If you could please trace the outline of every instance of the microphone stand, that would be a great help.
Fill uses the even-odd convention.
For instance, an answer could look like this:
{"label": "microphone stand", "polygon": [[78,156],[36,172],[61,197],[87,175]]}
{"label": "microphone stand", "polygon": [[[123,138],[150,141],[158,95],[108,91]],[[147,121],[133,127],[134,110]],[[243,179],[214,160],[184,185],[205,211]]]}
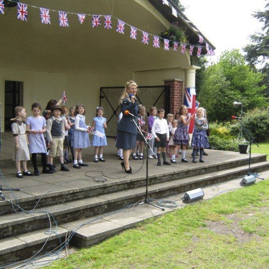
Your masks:
{"label": "microphone stand", "polygon": [[[252,174],[251,171],[250,166],[251,168],[251,151],[252,143],[254,143],[258,148],[259,146],[256,142],[254,138],[250,133],[243,125],[241,119],[239,119],[239,122],[241,126],[241,130],[243,130],[248,137],[249,147],[249,164],[247,176],[250,176]],[[262,180],[264,179],[262,178],[261,178]]]}
{"label": "microphone stand", "polygon": [[148,171],[149,170],[148,165],[148,159],[149,161],[148,154],[150,146],[142,131],[139,127],[137,123],[134,118],[136,116],[132,115],[132,120],[136,126],[137,128],[137,129],[143,138],[143,139],[146,144],[146,177],[146,187],[145,198],[144,202],[145,204],[149,204],[153,206],[162,210],[163,211],[166,209],[162,207],[152,203],[150,200],[148,193],[149,180]]}
{"label": "microphone stand", "polygon": [[2,193],[2,191],[20,191],[20,189],[18,188],[5,188],[7,189],[3,188],[0,184],[0,199],[1,197],[4,202],[6,199]]}

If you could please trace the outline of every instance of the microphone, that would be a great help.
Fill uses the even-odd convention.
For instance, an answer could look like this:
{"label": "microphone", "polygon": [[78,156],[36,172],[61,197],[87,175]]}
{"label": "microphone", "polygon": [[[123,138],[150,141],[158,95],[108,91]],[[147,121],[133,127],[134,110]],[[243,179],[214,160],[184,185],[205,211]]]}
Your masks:
{"label": "microphone", "polygon": [[131,113],[130,112],[129,110],[125,110],[124,113],[127,117],[129,115],[134,117],[136,116]]}
{"label": "microphone", "polygon": [[233,119],[235,119],[240,120],[241,118],[242,117],[237,117],[233,115],[233,116],[230,117]]}
{"label": "microphone", "polygon": [[132,99],[133,97],[136,101],[136,98],[134,94],[129,94],[129,98]]}

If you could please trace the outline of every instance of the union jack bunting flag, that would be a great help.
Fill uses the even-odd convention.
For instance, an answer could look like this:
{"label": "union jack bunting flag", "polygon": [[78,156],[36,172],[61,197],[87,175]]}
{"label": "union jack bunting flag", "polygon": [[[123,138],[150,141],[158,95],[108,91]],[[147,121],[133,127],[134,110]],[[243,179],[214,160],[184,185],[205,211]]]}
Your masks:
{"label": "union jack bunting flag", "polygon": [[193,51],[194,47],[193,45],[190,45],[189,54],[192,55],[193,55]]}
{"label": "union jack bunting flag", "polygon": [[159,36],[153,36],[153,47],[158,48],[160,48],[160,40]]}
{"label": "union jack bunting flag", "polygon": [[149,34],[148,33],[143,31],[142,34],[142,43],[145,44],[149,44]]}
{"label": "union jack bunting flag", "polygon": [[173,6],[172,9],[172,14],[173,16],[178,17],[177,12],[177,11]]}
{"label": "union jack bunting flag", "polygon": [[[195,88],[187,88],[185,89],[184,98],[184,104],[187,108],[188,109],[188,113],[189,117],[194,114],[195,114],[196,110],[196,92]],[[188,132],[191,133],[193,132],[194,124],[194,117],[190,122],[188,128]]]}
{"label": "union jack bunting flag", "polygon": [[78,19],[80,24],[83,24],[85,20],[85,14],[76,14],[78,15]]}
{"label": "union jack bunting flag", "polygon": [[92,27],[95,28],[96,28],[101,25],[101,22],[100,15],[92,15]]}
{"label": "union jack bunting flag", "polygon": [[181,45],[181,54],[184,54],[186,49],[186,45],[187,44],[183,43]]}
{"label": "union jack bunting flag", "polygon": [[63,91],[62,96],[62,98],[61,99],[63,104],[66,104],[67,100],[66,94],[65,91]]}
{"label": "union jack bunting flag", "polygon": [[202,47],[198,46],[200,47],[197,47],[197,57],[200,57],[201,55]]}
{"label": "union jack bunting flag", "polygon": [[27,21],[28,13],[27,9],[27,5],[22,3],[17,3],[17,19],[24,21]]}
{"label": "union jack bunting flag", "polygon": [[169,40],[168,39],[164,39],[164,50],[169,50]]}
{"label": "union jack bunting flag", "polygon": [[62,11],[57,12],[59,13],[59,25],[62,27],[69,27],[68,19],[67,17],[67,13]]}
{"label": "union jack bunting flag", "polygon": [[125,22],[122,21],[118,19],[117,27],[116,32],[121,33],[119,34],[124,34]]}
{"label": "union jack bunting flag", "polygon": [[177,51],[178,49],[178,42],[174,42],[173,47],[173,51]]}
{"label": "union jack bunting flag", "polygon": [[165,5],[169,6],[169,4],[168,0],[162,0],[162,3]]}
{"label": "union jack bunting flag", "polygon": [[0,14],[4,14],[4,0],[0,0]]}
{"label": "union jack bunting flag", "polygon": [[105,16],[104,17],[104,28],[107,29],[112,29],[112,23],[111,16],[107,15]]}
{"label": "union jack bunting flag", "polygon": [[40,9],[41,23],[44,24],[51,24],[50,16],[49,11],[49,9],[41,8]]}
{"label": "union jack bunting flag", "polygon": [[199,39],[198,43],[202,44],[204,42],[204,38],[200,35],[198,34]]}
{"label": "union jack bunting flag", "polygon": [[135,39],[137,39],[137,28],[132,26],[131,27],[130,34],[130,38]]}

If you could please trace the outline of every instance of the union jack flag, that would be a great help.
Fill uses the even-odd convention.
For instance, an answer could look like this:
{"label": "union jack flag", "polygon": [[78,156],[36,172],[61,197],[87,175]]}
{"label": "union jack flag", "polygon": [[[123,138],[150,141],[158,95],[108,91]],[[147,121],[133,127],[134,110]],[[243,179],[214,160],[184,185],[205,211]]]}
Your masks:
{"label": "union jack flag", "polygon": [[67,17],[67,13],[62,11],[57,12],[59,13],[59,23],[61,27],[69,27],[68,19]]}
{"label": "union jack flag", "polygon": [[63,91],[62,96],[62,103],[65,104],[66,104],[67,99],[65,91]]}
{"label": "union jack flag", "polygon": [[142,43],[145,44],[149,44],[149,34],[148,33],[143,31],[142,34]]}
{"label": "union jack flag", "polygon": [[4,14],[4,0],[0,0],[0,14]]}
{"label": "union jack flag", "polygon": [[188,44],[182,43],[181,46],[181,54],[184,54],[186,49],[186,45]]}
{"label": "union jack flag", "polygon": [[198,43],[202,44],[204,42],[204,38],[200,35],[198,34],[199,39]]}
{"label": "union jack flag", "polygon": [[49,11],[49,9],[41,8],[40,9],[41,23],[44,24],[51,24],[50,16]]}
{"label": "union jack flag", "polygon": [[164,39],[164,50],[169,50],[169,40],[168,39]]}
{"label": "union jack flag", "polygon": [[119,34],[124,34],[125,22],[122,21],[118,19],[117,27],[116,32],[121,33]]}
{"label": "union jack flag", "polygon": [[85,14],[76,14],[78,15],[78,19],[81,25],[82,24],[83,24],[85,20]]}
{"label": "union jack flag", "polygon": [[162,3],[165,5],[169,6],[169,4],[168,0],[162,0]]}
{"label": "union jack flag", "polygon": [[104,28],[107,29],[112,29],[112,23],[111,16],[107,15],[105,16],[104,17]]}
{"label": "union jack flag", "polygon": [[137,28],[132,26],[131,27],[130,34],[130,38],[135,39],[137,39]]}
{"label": "union jack flag", "polygon": [[177,51],[178,49],[178,42],[174,42],[173,49],[173,51]]}
{"label": "union jack flag", "polygon": [[172,14],[173,16],[178,17],[177,12],[177,11],[173,6],[172,9]]}
{"label": "union jack flag", "polygon": [[101,22],[100,15],[92,15],[92,27],[95,28],[96,28],[101,25]]}
{"label": "union jack flag", "polygon": [[[188,109],[188,113],[189,117],[195,113],[196,111],[196,92],[195,88],[194,88],[188,87],[190,88],[185,88],[184,100],[184,104]],[[188,127],[188,132],[191,133],[193,132],[194,124],[194,119],[191,119],[191,120]]]}
{"label": "union jack flag", "polygon": [[200,45],[197,49],[197,57],[200,57],[201,55],[202,47]]}
{"label": "union jack flag", "polygon": [[153,47],[158,48],[160,48],[160,40],[159,36],[153,36]]}
{"label": "union jack flag", "polygon": [[192,55],[193,55],[193,51],[194,47],[193,45],[190,45],[189,54]]}
{"label": "union jack flag", "polygon": [[27,4],[19,3],[17,3],[17,19],[24,21],[27,21],[28,13],[27,8]]}

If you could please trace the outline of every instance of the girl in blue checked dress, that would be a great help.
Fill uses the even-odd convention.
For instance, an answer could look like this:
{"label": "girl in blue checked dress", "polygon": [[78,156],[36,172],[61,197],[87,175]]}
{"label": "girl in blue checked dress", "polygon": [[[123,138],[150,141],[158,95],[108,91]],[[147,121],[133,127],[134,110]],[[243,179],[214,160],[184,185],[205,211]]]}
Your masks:
{"label": "girl in blue checked dress", "polygon": [[[93,130],[93,138],[92,145],[95,146],[94,153],[94,162],[99,162],[97,161],[105,162],[105,160],[103,157],[103,146],[107,146],[107,141],[105,133],[105,128],[107,128],[106,120],[107,119],[103,117],[103,108],[101,107],[97,107],[96,112],[96,116],[93,120],[92,128]],[[98,153],[99,155],[99,160],[98,157]]]}
{"label": "girl in blue checked dress", "polygon": [[196,155],[198,150],[200,149],[200,159],[199,161],[203,163],[203,152],[204,148],[209,148],[209,145],[206,131],[208,128],[208,124],[206,118],[203,117],[203,108],[199,108],[198,110],[197,108],[197,115],[195,118],[195,123],[194,130],[192,138],[192,142],[191,144],[193,148],[193,152],[192,154],[193,158],[192,162],[195,163],[196,163]]}
{"label": "girl in blue checked dress", "polygon": [[82,149],[90,146],[89,133],[90,131],[91,133],[91,127],[86,125],[85,120],[85,110],[84,105],[79,103],[76,107],[75,110],[75,116],[76,114],[75,123],[75,128],[74,128],[72,140],[71,145],[74,149],[74,162],[73,167],[78,169],[82,166],[88,166],[88,164],[85,164],[82,159]]}

